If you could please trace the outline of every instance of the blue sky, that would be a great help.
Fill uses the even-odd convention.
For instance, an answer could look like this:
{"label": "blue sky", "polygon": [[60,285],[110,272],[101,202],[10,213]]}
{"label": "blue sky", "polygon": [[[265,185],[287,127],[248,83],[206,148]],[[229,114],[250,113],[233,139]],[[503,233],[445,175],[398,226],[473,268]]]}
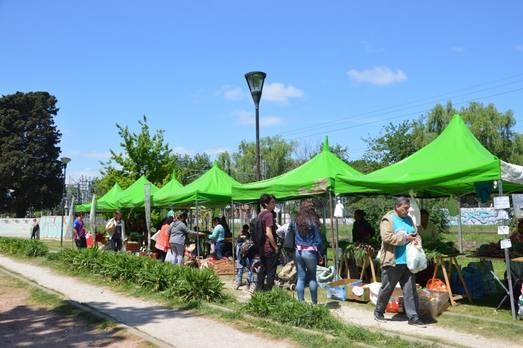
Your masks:
{"label": "blue sky", "polygon": [[521,22],[523,1],[258,1],[28,1],[0,0],[0,94],[41,90],[49,91],[58,98],[60,111],[55,121],[63,134],[61,144],[62,152],[73,159],[68,168],[70,176],[96,175],[100,160],[106,160],[110,149],[120,150],[115,122],[138,130],[138,120],[146,113],[152,129],[165,129],[165,137],[171,147],[181,153],[235,151],[241,139],[254,141],[253,105],[244,77],[247,71],[262,70],[268,74],[261,104],[261,136],[280,134],[303,145],[315,146],[328,134],[331,142],[347,146],[352,159],[360,158],[366,147],[362,138],[378,135],[385,123],[418,117],[437,103],[450,99],[461,106],[472,100],[495,104],[500,111],[513,110],[518,123],[516,129],[523,133],[523,26]]}

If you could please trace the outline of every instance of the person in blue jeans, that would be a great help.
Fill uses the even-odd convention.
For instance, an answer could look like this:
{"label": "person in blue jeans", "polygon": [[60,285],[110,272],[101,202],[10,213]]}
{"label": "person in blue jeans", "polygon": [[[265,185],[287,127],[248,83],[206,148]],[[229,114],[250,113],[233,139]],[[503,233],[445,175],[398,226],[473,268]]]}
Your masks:
{"label": "person in blue jeans", "polygon": [[307,200],[302,204],[294,222],[290,224],[295,230],[295,261],[297,269],[297,279],[296,290],[299,301],[304,301],[304,293],[306,284],[308,284],[310,290],[312,303],[317,305],[317,291],[318,285],[316,277],[316,271],[318,262],[322,260],[320,253],[323,249],[322,240],[320,231],[321,227],[319,217],[314,208],[312,201]]}
{"label": "person in blue jeans", "polygon": [[247,268],[247,278],[246,280],[247,290],[249,290],[252,282],[252,275],[251,262],[252,252],[248,251],[242,254],[242,247],[246,242],[250,243],[249,225],[245,224],[242,229],[237,239],[236,255],[237,259],[237,273],[235,283],[235,289],[238,290],[242,283],[244,268]]}
{"label": "person in blue jeans", "polygon": [[222,259],[223,257],[223,248],[224,244],[225,230],[223,226],[221,224],[221,219],[218,217],[214,217],[213,220],[213,230],[210,236],[209,237],[210,240],[214,242],[215,246],[215,251],[216,259]]}

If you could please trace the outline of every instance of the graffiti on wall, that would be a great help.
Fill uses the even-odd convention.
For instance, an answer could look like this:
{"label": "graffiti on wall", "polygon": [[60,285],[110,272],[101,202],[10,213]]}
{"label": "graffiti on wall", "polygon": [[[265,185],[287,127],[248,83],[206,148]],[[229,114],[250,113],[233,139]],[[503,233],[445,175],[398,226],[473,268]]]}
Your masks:
{"label": "graffiti on wall", "polygon": [[[461,208],[461,221],[463,225],[499,225],[503,224],[503,221],[509,218],[508,213],[504,210],[497,210],[493,208]],[[451,226],[458,226],[458,216],[448,216],[448,209],[446,212],[450,227]]]}

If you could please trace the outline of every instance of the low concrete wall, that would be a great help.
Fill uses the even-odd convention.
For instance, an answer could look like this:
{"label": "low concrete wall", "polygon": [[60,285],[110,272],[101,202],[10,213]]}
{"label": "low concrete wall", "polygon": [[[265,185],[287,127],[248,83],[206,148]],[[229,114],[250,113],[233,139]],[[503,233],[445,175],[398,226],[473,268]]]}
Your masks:
{"label": "low concrete wall", "polygon": [[[33,218],[5,218],[0,220],[0,236],[5,237],[30,238],[33,226]],[[60,239],[61,233],[61,223],[63,217],[64,225],[63,229],[64,231],[64,239],[71,239],[71,233],[67,231],[69,221],[69,217],[55,216],[45,216],[38,219],[40,227],[40,239]]]}

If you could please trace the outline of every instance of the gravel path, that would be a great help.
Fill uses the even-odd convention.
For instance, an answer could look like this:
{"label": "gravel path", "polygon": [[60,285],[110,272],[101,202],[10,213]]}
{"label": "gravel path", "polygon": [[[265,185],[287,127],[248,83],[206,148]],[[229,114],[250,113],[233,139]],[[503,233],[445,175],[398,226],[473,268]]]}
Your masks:
{"label": "gravel path", "polygon": [[352,307],[340,306],[334,311],[342,320],[355,325],[366,327],[377,332],[381,330],[401,334],[406,334],[412,337],[425,338],[429,340],[436,339],[451,345],[459,345],[467,347],[471,347],[508,348],[506,347],[516,348],[523,347],[517,343],[494,340],[468,333],[460,332],[446,328],[439,327],[430,324],[425,328],[419,328],[408,325],[406,321],[399,321],[392,318],[393,315],[386,313],[385,317],[390,320],[382,324],[376,322],[373,317],[373,312]]}
{"label": "gravel path", "polygon": [[232,348],[255,347],[292,347],[289,343],[275,341],[252,334],[248,334],[217,321],[201,317],[189,312],[183,312],[154,303],[116,293],[105,288],[89,284],[77,279],[59,274],[47,268],[16,261],[0,255],[0,266],[17,273],[45,287],[61,293],[66,297],[74,301],[85,304],[113,318],[117,321],[132,327],[175,347],[190,347],[194,348],[223,347]]}

